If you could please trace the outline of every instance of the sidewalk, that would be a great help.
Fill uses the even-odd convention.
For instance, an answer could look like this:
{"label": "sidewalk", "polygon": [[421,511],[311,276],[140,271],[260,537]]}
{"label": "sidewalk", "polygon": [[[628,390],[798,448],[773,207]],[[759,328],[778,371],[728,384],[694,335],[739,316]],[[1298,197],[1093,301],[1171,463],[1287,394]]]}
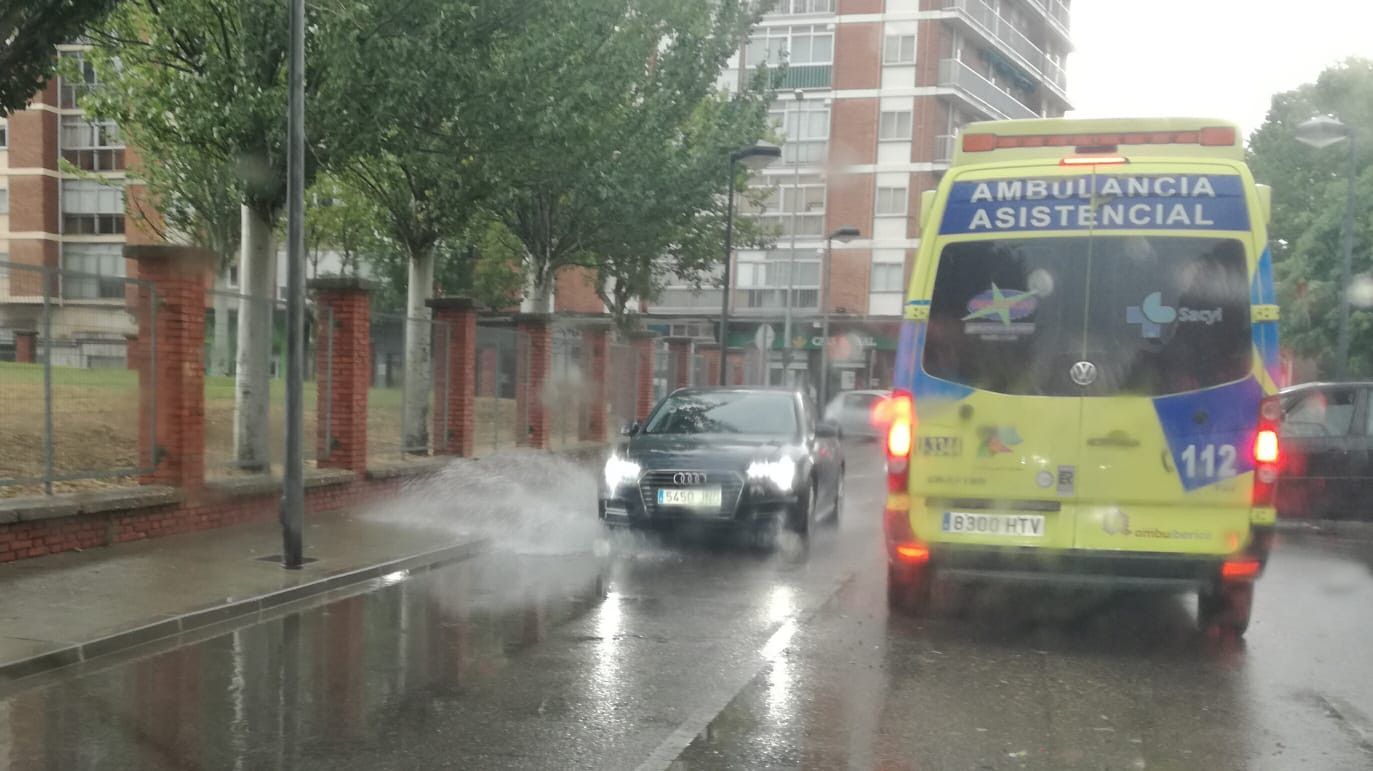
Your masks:
{"label": "sidewalk", "polygon": [[422,529],[366,520],[348,511],[307,518],[305,533],[306,557],[317,559],[294,572],[260,558],[281,553],[280,526],[275,522],[222,528],[0,565],[0,683],[182,633],[402,570],[421,568],[471,557],[485,545],[482,539],[447,531]]}

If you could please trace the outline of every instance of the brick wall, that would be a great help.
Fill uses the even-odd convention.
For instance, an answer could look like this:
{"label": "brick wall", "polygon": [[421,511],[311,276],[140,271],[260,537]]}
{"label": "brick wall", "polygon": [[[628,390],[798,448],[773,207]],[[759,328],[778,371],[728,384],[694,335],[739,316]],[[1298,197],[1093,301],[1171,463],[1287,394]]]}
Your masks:
{"label": "brick wall", "polygon": [[12,233],[28,232],[42,232],[55,233],[58,229],[58,180],[50,176],[34,174],[13,175],[9,179],[10,203],[9,224]]}
{"label": "brick wall", "polygon": [[[881,79],[882,23],[849,23],[838,25],[835,35],[835,57],[833,79],[834,89],[864,89],[879,88]],[[878,6],[881,0],[875,0]]]}
{"label": "brick wall", "polygon": [[604,313],[604,305],[596,293],[594,283],[595,273],[585,268],[577,267],[568,267],[557,272],[555,290],[556,311],[574,313]]}
{"label": "brick wall", "polygon": [[883,12],[885,0],[840,0],[837,4],[837,12],[840,14],[850,14],[879,13]]}
{"label": "brick wall", "polygon": [[[0,562],[4,562],[132,541],[241,524],[273,521],[278,515],[280,496],[278,491],[248,496],[230,496],[207,491],[181,503],[136,509],[22,522],[0,525]],[[401,489],[402,479],[360,480],[306,489],[306,514],[315,515],[369,503],[396,494]]]}
{"label": "brick wall", "polygon": [[869,250],[847,249],[835,249],[832,254],[830,305],[831,309],[844,308],[846,313],[867,313],[868,295],[871,254]]}
{"label": "brick wall", "polygon": [[832,119],[829,162],[831,166],[838,167],[855,164],[872,164],[876,162],[876,154],[879,112],[879,101],[875,98],[838,99],[832,106]]}

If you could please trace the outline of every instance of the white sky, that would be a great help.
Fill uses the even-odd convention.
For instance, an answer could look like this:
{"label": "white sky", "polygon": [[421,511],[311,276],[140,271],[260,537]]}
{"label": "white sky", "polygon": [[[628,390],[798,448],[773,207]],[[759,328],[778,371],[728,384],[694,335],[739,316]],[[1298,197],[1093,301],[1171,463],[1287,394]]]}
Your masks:
{"label": "white sky", "polygon": [[1069,117],[1129,117],[1182,116],[1215,117],[1238,122],[1246,136],[1263,123],[1272,94],[1313,81],[1325,67],[1351,55],[1373,58],[1373,0],[1072,0],[1071,30],[1075,48],[1068,61],[1068,96],[1076,108]]}

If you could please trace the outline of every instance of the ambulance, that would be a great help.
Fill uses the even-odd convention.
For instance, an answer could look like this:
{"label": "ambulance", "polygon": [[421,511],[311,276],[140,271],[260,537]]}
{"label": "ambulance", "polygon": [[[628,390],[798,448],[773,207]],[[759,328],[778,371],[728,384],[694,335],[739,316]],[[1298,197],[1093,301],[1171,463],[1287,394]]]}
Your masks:
{"label": "ambulance", "polygon": [[959,135],[954,160],[939,186],[921,200],[921,242],[905,306],[886,436],[888,487],[884,516],[890,605],[917,612],[928,608],[932,586],[1005,582],[1139,588],[1198,593],[1199,622],[1206,628],[1243,635],[1272,538],[1277,470],[1280,367],[1271,259],[1266,240],[1271,190],[1252,180],[1237,126],[1220,120],[1171,118],[1139,120],[1022,120],[972,123]]}

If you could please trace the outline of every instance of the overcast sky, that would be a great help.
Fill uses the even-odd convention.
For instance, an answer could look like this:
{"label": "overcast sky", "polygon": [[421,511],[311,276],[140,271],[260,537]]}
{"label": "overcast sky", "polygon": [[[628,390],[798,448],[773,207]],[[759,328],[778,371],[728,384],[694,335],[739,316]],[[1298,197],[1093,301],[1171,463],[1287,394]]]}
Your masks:
{"label": "overcast sky", "polygon": [[1314,80],[1323,68],[1351,55],[1373,58],[1373,0],[1072,0],[1071,30],[1075,47],[1068,64],[1069,97],[1076,109],[1069,117],[1202,116],[1238,121],[1246,136],[1264,122],[1271,95]]}

